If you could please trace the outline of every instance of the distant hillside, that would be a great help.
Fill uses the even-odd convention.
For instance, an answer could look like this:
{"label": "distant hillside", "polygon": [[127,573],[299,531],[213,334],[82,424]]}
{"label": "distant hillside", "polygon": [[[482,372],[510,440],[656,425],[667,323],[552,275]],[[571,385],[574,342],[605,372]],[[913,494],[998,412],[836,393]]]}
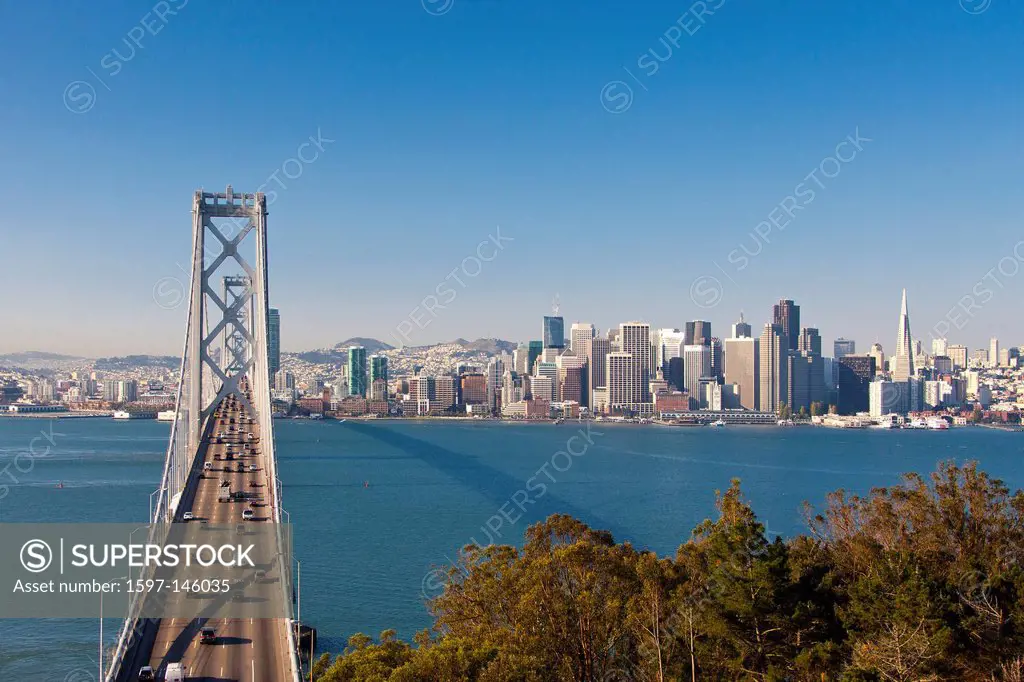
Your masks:
{"label": "distant hillside", "polygon": [[350,346],[361,346],[365,347],[368,353],[374,353],[382,351],[392,350],[394,347],[378,340],[372,338],[354,337],[338,343],[334,347],[335,350],[346,350]]}
{"label": "distant hillside", "polygon": [[27,369],[46,369],[62,363],[85,360],[86,358],[39,351],[27,351],[23,352],[0,355],[0,366],[6,366]]}
{"label": "distant hillside", "polygon": [[463,346],[468,351],[484,352],[491,354],[497,354],[503,352],[510,353],[516,349],[519,344],[499,339],[483,338],[471,342],[461,338],[452,341],[452,343]]}
{"label": "distant hillside", "polygon": [[130,355],[122,357],[100,358],[94,364],[95,370],[108,371],[116,371],[143,367],[173,369],[180,369],[181,357],[169,356]]}
{"label": "distant hillside", "polygon": [[297,353],[289,353],[287,354],[295,357],[304,362],[315,364],[335,364],[344,362],[347,358],[347,352],[331,349],[321,349]]}

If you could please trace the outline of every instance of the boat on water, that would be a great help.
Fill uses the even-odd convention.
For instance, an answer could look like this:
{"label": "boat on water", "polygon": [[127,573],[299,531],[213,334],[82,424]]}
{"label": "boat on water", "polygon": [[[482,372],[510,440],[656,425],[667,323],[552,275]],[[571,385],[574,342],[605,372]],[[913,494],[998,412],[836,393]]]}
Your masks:
{"label": "boat on water", "polygon": [[155,412],[137,411],[125,411],[115,411],[112,416],[116,420],[154,419],[158,416]]}
{"label": "boat on water", "polygon": [[164,421],[173,422],[175,418],[176,414],[176,410],[165,410],[157,413],[156,419],[159,421]]}
{"label": "boat on water", "polygon": [[720,428],[725,426],[726,424],[723,419],[719,419],[709,423],[708,426],[713,427]]}

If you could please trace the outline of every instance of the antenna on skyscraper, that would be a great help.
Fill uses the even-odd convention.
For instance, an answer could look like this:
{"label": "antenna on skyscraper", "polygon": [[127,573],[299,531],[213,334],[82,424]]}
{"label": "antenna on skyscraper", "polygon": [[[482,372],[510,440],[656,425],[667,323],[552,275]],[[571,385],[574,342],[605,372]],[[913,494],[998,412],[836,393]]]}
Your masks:
{"label": "antenna on skyscraper", "polygon": [[557,316],[560,310],[560,304],[559,295],[556,293],[554,298],[552,302],[552,310],[554,315]]}

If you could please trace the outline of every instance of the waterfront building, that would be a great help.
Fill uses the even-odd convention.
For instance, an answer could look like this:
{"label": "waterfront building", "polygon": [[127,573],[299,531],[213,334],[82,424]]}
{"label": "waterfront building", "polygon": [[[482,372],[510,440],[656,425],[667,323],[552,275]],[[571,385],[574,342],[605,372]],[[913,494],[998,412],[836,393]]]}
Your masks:
{"label": "waterfront building", "polygon": [[608,406],[611,411],[630,411],[634,405],[638,402],[637,397],[641,392],[639,385],[640,379],[638,375],[639,368],[632,353],[617,351],[607,354],[607,376]]}
{"label": "waterfront building", "polygon": [[795,414],[803,411],[809,414],[812,403],[825,403],[824,365],[821,355],[821,338],[817,328],[802,328],[797,343],[797,349],[789,352],[787,373],[789,382],[787,388],[787,403]]}
{"label": "waterfront building", "polygon": [[717,337],[712,337],[709,344],[710,358],[710,375],[719,379],[724,378],[723,355],[723,347],[722,340]]}
{"label": "waterfront building", "polygon": [[556,378],[549,376],[533,376],[529,378],[531,399],[536,400],[542,400],[550,403],[556,401],[556,393],[557,389]]}
{"label": "waterfront building", "polygon": [[787,398],[789,385],[788,376],[788,339],[782,328],[776,325],[766,323],[759,340],[759,410],[777,413]]}
{"label": "waterfront building", "polygon": [[580,406],[591,407],[590,394],[594,384],[593,371],[593,349],[596,333],[594,325],[589,323],[573,323],[570,332],[570,348],[581,361],[582,370],[581,374],[582,382]]}
{"label": "waterfront building", "polygon": [[685,333],[677,329],[661,329],[658,334],[659,338],[658,349],[658,364],[665,379],[672,388],[679,390],[683,390],[683,364],[682,360],[685,337]]}
{"label": "waterfront building", "polygon": [[892,369],[892,381],[897,382],[904,382],[915,375],[914,359],[908,311],[906,289],[903,289],[901,309],[899,318],[895,360],[895,364]]}
{"label": "waterfront building", "polygon": [[376,354],[370,357],[370,384],[379,379],[383,379],[385,383],[389,380],[388,371],[388,356],[380,354]]}
{"label": "waterfront building", "polygon": [[[120,380],[106,379],[103,383],[103,401],[111,403],[122,403],[135,402],[138,397],[138,386],[136,380]],[[82,397],[87,397],[87,394],[82,394]]]}
{"label": "waterfront building", "polygon": [[684,390],[692,397],[696,397],[699,402],[703,401],[703,395],[700,389],[701,379],[711,376],[711,356],[710,347],[702,344],[684,345],[683,368],[683,374]]}
{"label": "waterfront building", "polygon": [[760,366],[760,360],[759,349],[760,339],[748,336],[726,339],[724,346],[725,383],[738,386],[737,390],[739,406],[747,410],[759,410]]}
{"label": "waterfront building", "polygon": [[499,414],[501,406],[501,383],[505,367],[505,363],[501,357],[492,357],[489,361],[486,372],[486,406],[491,414]]}
{"label": "waterfront building", "polygon": [[565,348],[564,319],[560,316],[545,316],[543,319],[543,334],[542,336],[544,348]]}
{"label": "waterfront building", "polygon": [[483,405],[487,403],[488,394],[487,389],[487,380],[485,375],[480,373],[463,374],[460,378],[460,391],[462,404],[467,405]]}
{"label": "waterfront building", "polygon": [[607,387],[607,355],[612,352],[611,343],[608,338],[602,338],[598,336],[593,339],[592,346],[592,353],[591,357],[592,365],[591,375],[593,379],[593,390]]}
{"label": "waterfront building", "polygon": [[388,397],[388,385],[386,381],[382,379],[374,379],[370,385],[370,401],[375,402],[386,401]]}
{"label": "waterfront building", "polygon": [[349,384],[349,396],[357,396],[366,397],[367,391],[367,359],[366,348],[362,346],[349,346],[348,351],[347,363]]}
{"label": "waterfront building", "polygon": [[619,340],[620,352],[631,356],[636,366],[633,376],[633,385],[635,389],[631,402],[650,403],[649,388],[649,382],[651,377],[652,353],[650,324],[642,322],[626,322],[619,325]]}
{"label": "waterfront building", "polygon": [[560,400],[563,402],[573,402],[578,405],[582,405],[583,387],[584,382],[583,377],[584,368],[581,366],[563,366],[559,368],[558,380],[559,378]]}
{"label": "waterfront building", "polygon": [[869,384],[869,415],[876,419],[888,414],[903,414],[907,411],[904,406],[905,394],[907,389],[906,382],[896,382],[883,379],[877,379]]}
{"label": "waterfront building", "polygon": [[876,357],[869,355],[847,355],[842,358],[836,360],[837,376],[837,412],[842,415],[852,415],[869,410],[869,386],[876,373]]}
{"label": "waterfront building", "polygon": [[856,345],[854,340],[847,339],[840,337],[835,340],[833,346],[834,350],[833,357],[837,360],[847,355],[852,355],[856,354]]}
{"label": "waterfront building", "polygon": [[279,309],[273,308],[269,308],[268,313],[268,328],[267,345],[269,373],[272,378],[280,369],[281,364],[280,355],[280,316]]}

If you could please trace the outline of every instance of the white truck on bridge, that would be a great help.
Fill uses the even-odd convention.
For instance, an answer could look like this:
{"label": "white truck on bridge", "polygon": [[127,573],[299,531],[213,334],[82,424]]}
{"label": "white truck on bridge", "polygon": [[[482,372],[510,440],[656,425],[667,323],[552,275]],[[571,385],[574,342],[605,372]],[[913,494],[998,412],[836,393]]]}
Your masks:
{"label": "white truck on bridge", "polygon": [[168,663],[164,678],[165,682],[185,682],[185,671],[183,663],[180,662]]}

